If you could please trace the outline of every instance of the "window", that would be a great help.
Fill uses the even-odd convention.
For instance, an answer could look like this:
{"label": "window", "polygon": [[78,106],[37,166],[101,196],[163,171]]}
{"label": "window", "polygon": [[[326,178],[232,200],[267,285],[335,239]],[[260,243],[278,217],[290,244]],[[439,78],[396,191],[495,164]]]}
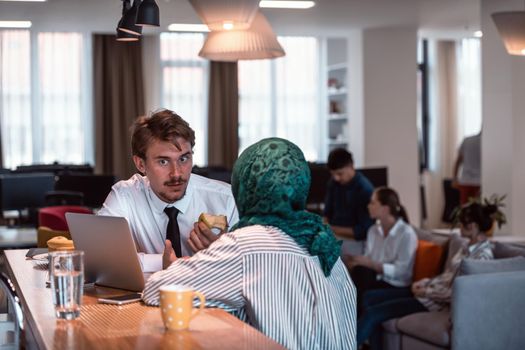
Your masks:
{"label": "window", "polygon": [[319,159],[321,142],[319,105],[319,81],[318,77],[319,67],[318,57],[319,55],[318,40],[312,37],[280,37],[278,38],[286,53],[285,57],[272,60],[239,61],[239,124],[240,152],[250,145],[265,137],[275,136],[285,138],[297,144],[302,150],[307,160],[314,161]]}
{"label": "window", "polygon": [[1,120],[2,144],[4,167],[10,168],[20,164],[29,164],[33,160],[31,130],[31,90],[30,33],[26,30],[7,30],[0,32],[0,43],[1,87],[0,116]]}
{"label": "window", "polygon": [[82,76],[81,72],[82,56],[82,36],[78,33],[38,33],[39,81],[39,95],[41,126],[39,162],[48,163],[59,160],[63,163],[80,163],[84,162],[85,145],[82,124]]}
{"label": "window", "polygon": [[162,33],[160,37],[162,90],[162,106],[174,111],[187,121],[195,132],[196,140],[193,163],[201,166],[206,164],[207,136],[207,111],[208,71],[208,65],[207,61],[199,57],[198,53],[204,42],[204,34],[184,33]]}
{"label": "window", "polygon": [[35,43],[29,30],[7,30],[0,32],[0,60],[1,80],[0,111],[2,144],[4,167],[13,168],[19,165],[37,163],[50,163],[56,161],[63,163],[79,163],[92,162],[93,158],[91,135],[85,127],[87,115],[86,109],[89,104],[89,97],[81,93],[85,88],[84,62],[83,57],[84,52],[82,35],[78,33],[37,33]]}
{"label": "window", "polygon": [[429,168],[429,150],[430,138],[429,131],[430,126],[429,103],[429,95],[428,68],[429,64],[428,57],[428,40],[423,40],[418,43],[418,60],[417,83],[417,91],[418,95],[417,102],[418,106],[417,107],[418,115],[417,119],[418,135],[418,147],[420,172]]}
{"label": "window", "polygon": [[480,42],[479,38],[472,38],[468,39],[462,39],[457,45],[458,54],[457,55],[458,96],[458,138],[456,141],[459,146],[464,137],[475,135],[481,130],[482,119],[481,110],[481,63]]}

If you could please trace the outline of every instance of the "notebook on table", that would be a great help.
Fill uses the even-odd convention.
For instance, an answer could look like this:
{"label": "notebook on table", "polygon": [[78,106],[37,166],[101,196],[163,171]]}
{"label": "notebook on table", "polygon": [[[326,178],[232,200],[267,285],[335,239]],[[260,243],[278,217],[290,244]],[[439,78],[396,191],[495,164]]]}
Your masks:
{"label": "notebook on table", "polygon": [[66,218],[73,241],[76,249],[84,251],[84,268],[86,281],[92,281],[98,285],[133,291],[143,291],[145,279],[127,220],[122,217],[98,216],[90,214],[66,213]]}

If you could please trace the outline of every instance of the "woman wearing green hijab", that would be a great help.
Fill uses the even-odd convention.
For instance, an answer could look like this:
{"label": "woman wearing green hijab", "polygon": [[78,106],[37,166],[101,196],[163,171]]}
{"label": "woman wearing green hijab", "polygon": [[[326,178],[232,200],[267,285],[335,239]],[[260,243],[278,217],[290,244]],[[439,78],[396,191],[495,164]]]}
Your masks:
{"label": "woman wearing green hijab", "polygon": [[153,275],[147,282],[143,298],[147,304],[159,305],[159,287],[168,284],[181,284],[190,285],[205,294],[208,306],[220,307],[236,315],[286,347],[293,349],[355,349],[355,289],[344,265],[339,258],[340,246],[329,227],[323,224],[319,216],[305,211],[305,204],[310,184],[310,172],[301,150],[291,142],[277,138],[269,138],[252,145],[241,154],[234,167],[232,177],[232,189],[239,213],[240,220],[231,232],[224,234],[207,249],[199,252],[189,259],[177,259],[168,268]]}

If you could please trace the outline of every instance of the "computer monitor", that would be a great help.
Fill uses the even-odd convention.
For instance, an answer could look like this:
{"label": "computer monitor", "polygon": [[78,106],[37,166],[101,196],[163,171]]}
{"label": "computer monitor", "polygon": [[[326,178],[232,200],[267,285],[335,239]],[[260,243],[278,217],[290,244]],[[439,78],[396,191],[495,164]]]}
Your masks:
{"label": "computer monitor", "polygon": [[[309,163],[311,174],[311,185],[307,201],[307,204],[312,204],[312,205],[324,203],[327,185],[331,175],[326,163]],[[371,167],[369,168],[361,168],[355,169],[368,178],[374,187],[388,186],[388,167]]]}
{"label": "computer monitor", "polygon": [[220,166],[210,166],[202,167],[194,166],[192,169],[192,173],[206,177],[212,179],[222,181],[227,183],[231,183],[231,178],[232,172],[228,168]]}
{"label": "computer monitor", "polygon": [[83,193],[84,197],[84,205],[93,208],[98,208],[102,206],[113,185],[117,181],[114,175],[77,174],[76,174],[63,174],[58,176],[57,181],[55,186],[55,190],[66,191],[75,191]]}
{"label": "computer monitor", "polygon": [[312,204],[319,204],[324,203],[326,191],[327,184],[331,177],[330,172],[325,163],[309,163],[310,170],[311,174],[311,184],[309,193],[307,203]]}
{"label": "computer monitor", "polygon": [[372,184],[375,188],[383,186],[388,186],[388,167],[371,167],[369,168],[361,168],[355,169],[362,173]]}
{"label": "computer monitor", "polygon": [[[18,217],[27,216],[27,211],[31,212],[40,207],[45,206],[45,196],[48,191],[53,191],[55,184],[55,176],[51,173],[27,173],[23,174],[0,174],[0,202],[2,217],[6,218],[6,212],[13,211],[18,211]],[[20,214],[26,212],[25,216]]]}
{"label": "computer monitor", "polygon": [[16,173],[46,172],[51,172],[55,174],[72,173],[82,173],[93,174],[94,169],[92,165],[86,164],[67,164],[54,163],[50,164],[42,164],[22,165],[17,167],[13,172]]}

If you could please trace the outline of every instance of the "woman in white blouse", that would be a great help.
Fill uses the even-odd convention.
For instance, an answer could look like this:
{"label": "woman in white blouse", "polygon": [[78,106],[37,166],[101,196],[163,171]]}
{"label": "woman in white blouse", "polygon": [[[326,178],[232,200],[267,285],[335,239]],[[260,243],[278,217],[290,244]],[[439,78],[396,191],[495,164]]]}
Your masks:
{"label": "woman in white blouse", "polygon": [[398,194],[392,188],[380,187],[373,192],[368,208],[371,217],[376,220],[376,224],[369,227],[364,256],[348,256],[343,259],[351,270],[351,275],[357,289],[358,304],[362,294],[368,289],[397,288],[408,288],[412,281],[413,268],[418,241],[414,230],[408,223],[406,212],[400,202]]}

